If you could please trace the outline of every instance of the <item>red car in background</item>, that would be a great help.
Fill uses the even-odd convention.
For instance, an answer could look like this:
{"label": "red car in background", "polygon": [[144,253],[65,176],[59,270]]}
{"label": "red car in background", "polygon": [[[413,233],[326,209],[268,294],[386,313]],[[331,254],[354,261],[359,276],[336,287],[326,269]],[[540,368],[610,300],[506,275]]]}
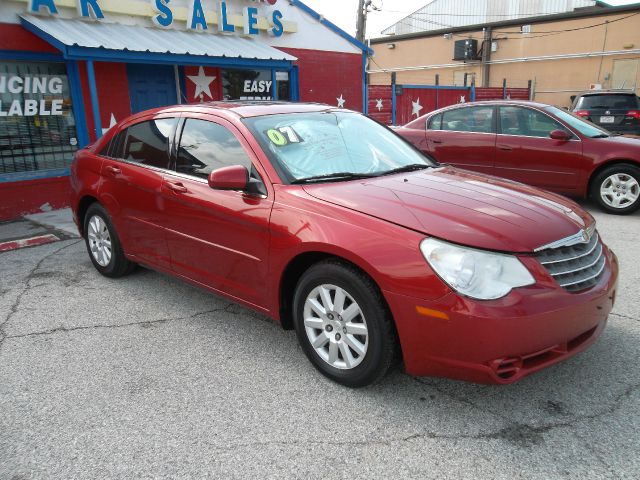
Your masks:
{"label": "red car in background", "polygon": [[592,197],[606,213],[629,214],[640,208],[640,140],[614,135],[565,110],[539,103],[518,101],[494,101],[457,105],[432,112],[395,130],[423,152],[439,162],[524,183],[569,196],[584,198]]}
{"label": "red car in background", "polygon": [[305,355],[320,372],[338,382],[355,388],[381,379],[395,358],[402,356],[408,374],[437,375],[488,383],[510,383],[583,350],[599,338],[614,303],[618,272],[617,259],[598,235],[594,219],[571,200],[538,189],[434,163],[388,129],[358,113],[321,105],[274,103],[215,103],[165,108],[137,114],[114,126],[99,142],[78,152],[71,168],[73,214],[95,268],[106,277],[122,277],[139,264],[162,271],[257,310],[289,329],[294,328]]}

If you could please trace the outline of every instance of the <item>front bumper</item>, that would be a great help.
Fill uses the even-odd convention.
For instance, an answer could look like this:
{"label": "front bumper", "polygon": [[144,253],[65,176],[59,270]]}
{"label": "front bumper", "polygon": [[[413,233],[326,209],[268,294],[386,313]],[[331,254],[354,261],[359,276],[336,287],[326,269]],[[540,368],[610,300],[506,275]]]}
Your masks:
{"label": "front bumper", "polygon": [[[561,361],[589,347],[602,333],[615,300],[619,264],[614,254],[606,249],[607,265],[605,273],[596,286],[582,293],[568,293],[547,277],[532,286],[515,290],[501,300],[482,302],[451,293],[438,300],[430,302],[390,292],[384,292],[395,319],[401,344],[406,372],[416,376],[439,376],[481,383],[506,384],[515,382],[527,375]],[[534,276],[543,275],[541,267]],[[529,259],[532,266],[536,260]]]}

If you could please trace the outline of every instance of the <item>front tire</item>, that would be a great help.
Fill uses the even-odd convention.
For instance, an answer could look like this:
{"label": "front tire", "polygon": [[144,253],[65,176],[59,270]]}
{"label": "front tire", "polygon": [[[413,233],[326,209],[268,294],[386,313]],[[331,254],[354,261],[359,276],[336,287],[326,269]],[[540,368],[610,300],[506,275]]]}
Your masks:
{"label": "front tire", "polygon": [[110,278],[118,278],[128,274],[135,268],[135,264],[129,261],[124,254],[119,238],[108,213],[104,207],[97,203],[93,203],[88,209],[85,216],[84,229],[86,246],[91,260],[96,270],[103,275]]}
{"label": "front tire", "polygon": [[629,164],[616,164],[605,169],[596,176],[592,184],[592,189],[591,194],[603,211],[610,213],[620,215],[625,215],[633,213],[640,208],[640,168],[634,166]]}
{"label": "front tire", "polygon": [[384,376],[393,362],[397,343],[394,325],[389,311],[379,291],[371,279],[354,267],[335,260],[329,260],[317,264],[308,269],[299,280],[294,297],[294,324],[298,339],[305,353],[313,365],[325,376],[343,385],[354,388],[362,387],[376,382]]}

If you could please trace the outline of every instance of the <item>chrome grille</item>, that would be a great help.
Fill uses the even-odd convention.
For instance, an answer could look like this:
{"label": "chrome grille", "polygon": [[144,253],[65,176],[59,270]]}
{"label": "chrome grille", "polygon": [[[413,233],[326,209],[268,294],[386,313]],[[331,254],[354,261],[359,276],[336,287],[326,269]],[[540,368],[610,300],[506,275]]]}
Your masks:
{"label": "chrome grille", "polygon": [[592,287],[597,284],[604,272],[606,265],[603,246],[598,234],[594,234],[589,242],[556,248],[551,248],[543,250],[537,254],[537,258],[559,285],[570,292],[578,292]]}

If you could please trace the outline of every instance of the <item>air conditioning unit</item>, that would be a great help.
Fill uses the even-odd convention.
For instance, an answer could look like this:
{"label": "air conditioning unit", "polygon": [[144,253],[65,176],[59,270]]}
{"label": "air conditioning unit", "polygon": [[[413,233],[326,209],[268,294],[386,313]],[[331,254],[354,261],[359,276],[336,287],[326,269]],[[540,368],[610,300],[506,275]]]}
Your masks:
{"label": "air conditioning unit", "polygon": [[467,39],[465,40],[459,40],[455,41],[454,46],[454,60],[459,61],[463,61],[478,60],[478,41],[474,39]]}

